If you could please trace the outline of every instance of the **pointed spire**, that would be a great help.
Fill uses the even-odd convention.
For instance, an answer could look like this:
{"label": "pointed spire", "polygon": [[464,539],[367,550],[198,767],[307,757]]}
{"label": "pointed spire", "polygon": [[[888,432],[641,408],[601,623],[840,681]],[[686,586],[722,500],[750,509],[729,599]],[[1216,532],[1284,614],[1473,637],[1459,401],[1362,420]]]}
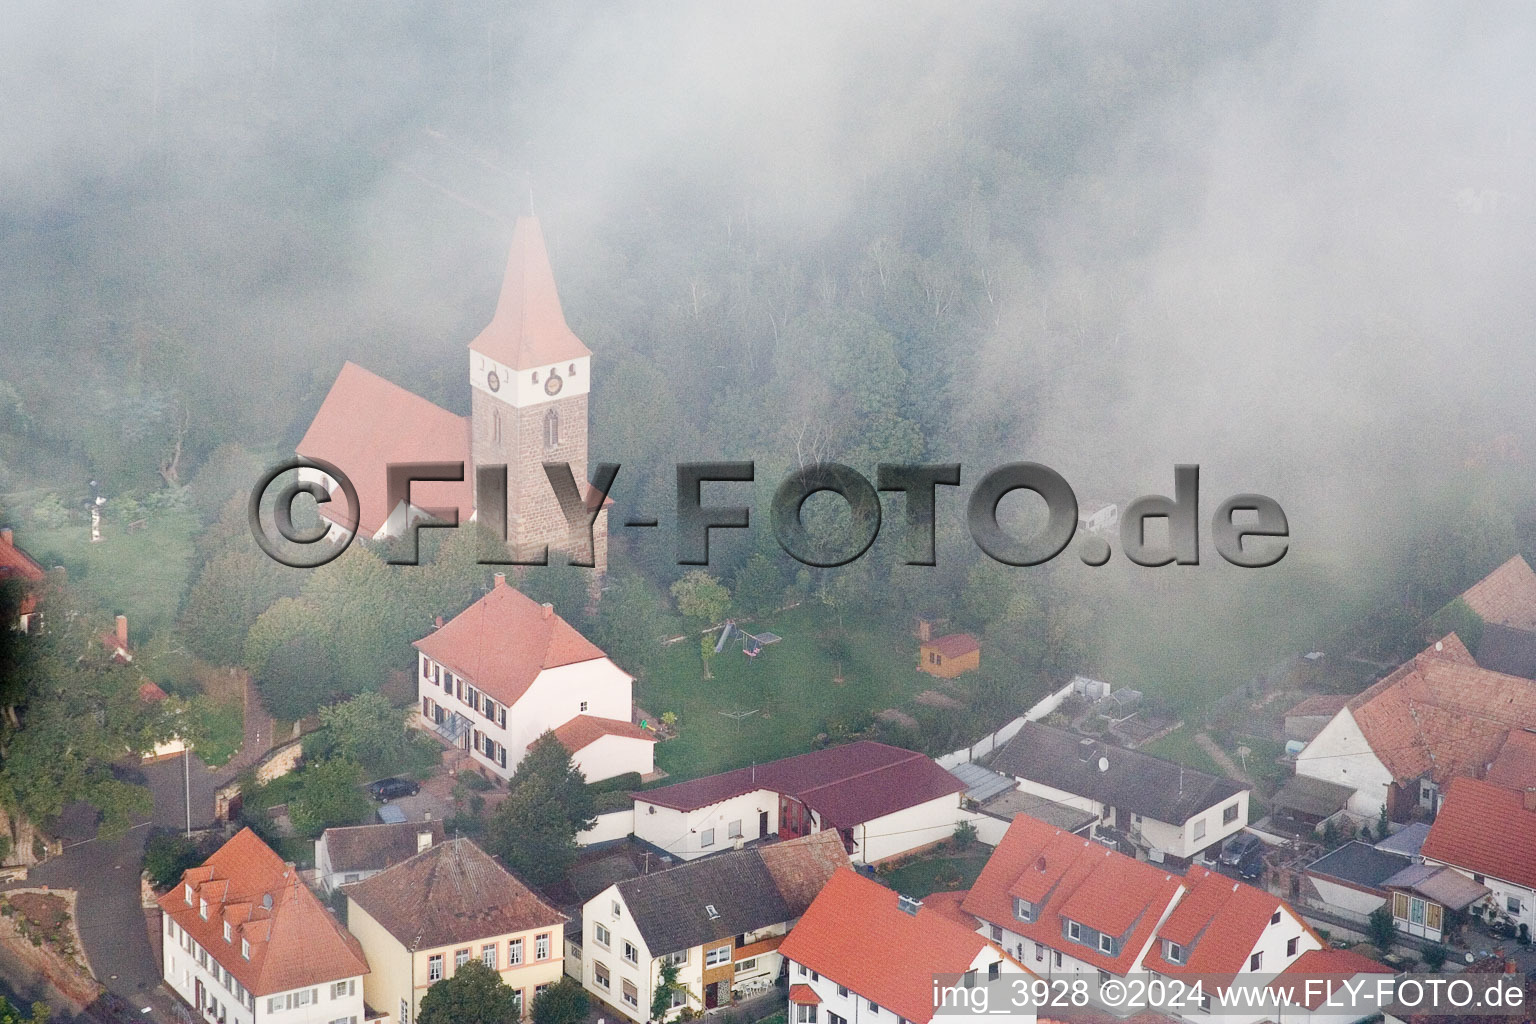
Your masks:
{"label": "pointed spire", "polygon": [[591,352],[571,331],[565,320],[541,228],[536,217],[518,217],[514,230],[505,276],[493,320],[471,343],[470,349],[514,370],[535,369],[589,356]]}

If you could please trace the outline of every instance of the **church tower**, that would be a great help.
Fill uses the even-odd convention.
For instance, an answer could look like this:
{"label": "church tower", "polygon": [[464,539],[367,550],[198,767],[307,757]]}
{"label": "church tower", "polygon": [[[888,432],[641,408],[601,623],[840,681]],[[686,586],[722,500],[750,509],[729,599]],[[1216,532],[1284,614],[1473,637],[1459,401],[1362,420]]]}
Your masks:
{"label": "church tower", "polygon": [[[588,397],[590,392],[591,352],[568,327],[560,303],[541,228],[535,217],[523,216],[516,221],[504,280],[492,322],[470,343],[470,374],[472,387],[471,460],[474,466],[507,465],[508,540],[520,557],[527,557],[546,543],[552,552],[568,552],[569,528],[543,468],[545,462],[567,462],[584,495],[588,490]],[[606,510],[593,525],[594,561],[598,573],[606,568]]]}

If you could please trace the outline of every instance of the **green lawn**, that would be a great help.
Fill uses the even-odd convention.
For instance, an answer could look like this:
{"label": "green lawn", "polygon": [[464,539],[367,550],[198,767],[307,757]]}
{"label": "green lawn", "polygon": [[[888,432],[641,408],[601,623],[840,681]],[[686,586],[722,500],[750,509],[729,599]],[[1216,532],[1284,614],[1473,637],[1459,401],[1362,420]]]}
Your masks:
{"label": "green lawn", "polygon": [[1224,774],[1219,766],[1194,740],[1195,730],[1186,725],[1165,736],[1138,749],[1147,753],[1183,764],[1219,777]]}
{"label": "green lawn", "polygon": [[[670,711],[678,715],[678,737],[658,744],[656,763],[678,781],[809,751],[829,719],[848,721],[898,705],[937,682],[916,671],[914,640],[854,615],[845,615],[846,642],[841,642],[834,617],[820,605],[805,605],[761,622],[743,624],[754,633],[770,631],[784,637],[752,659],[743,655],[740,643],[732,642],[712,662],[713,679],[703,680],[698,641],[691,637],[668,648],[644,683],[637,699],[646,710],[658,716]],[[721,712],[757,711],[737,722]]]}
{"label": "green lawn", "polygon": [[970,888],[986,863],[990,848],[979,846],[968,853],[920,859],[884,874],[883,882],[901,894],[921,899],[935,892]]}
{"label": "green lawn", "polygon": [[127,615],[135,642],[168,626],[177,614],[191,568],[193,541],[200,523],[190,510],[151,513],[144,528],[127,533],[116,523],[108,528],[101,543],[91,544],[89,526],[72,524],[57,528],[19,528],[16,539],[42,566],[64,565],[71,585],[94,594],[106,611]]}

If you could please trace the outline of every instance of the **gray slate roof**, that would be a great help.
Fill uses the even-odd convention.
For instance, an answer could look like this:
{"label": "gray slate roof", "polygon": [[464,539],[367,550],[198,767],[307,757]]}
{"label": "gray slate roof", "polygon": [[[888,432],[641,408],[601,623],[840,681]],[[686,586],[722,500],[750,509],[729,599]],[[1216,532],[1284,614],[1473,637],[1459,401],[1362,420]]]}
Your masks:
{"label": "gray slate roof", "polygon": [[444,829],[441,820],[401,822],[326,829],[321,838],[327,849],[332,870],[338,872],[379,871],[408,859],[418,852],[418,835],[422,832],[431,832],[433,845],[444,840]]}
{"label": "gray slate roof", "polygon": [[[1243,785],[1138,751],[1129,750],[1037,723],[1027,723],[994,758],[992,769],[1170,824],[1182,824],[1194,815],[1249,788]],[[1101,772],[1100,759],[1107,763]]]}
{"label": "gray slate roof", "polygon": [[1381,850],[1363,842],[1351,841],[1330,852],[1307,866],[1306,873],[1347,882],[1383,893],[1383,882],[1410,864],[1406,856]]}
{"label": "gray slate roof", "polygon": [[[738,934],[798,919],[837,866],[848,866],[847,856],[835,832],[825,832],[792,841],[714,855],[619,882],[618,889],[652,956],[659,956],[730,938]],[[829,845],[836,845],[836,858],[827,855]],[[774,867],[768,865],[771,850]]]}

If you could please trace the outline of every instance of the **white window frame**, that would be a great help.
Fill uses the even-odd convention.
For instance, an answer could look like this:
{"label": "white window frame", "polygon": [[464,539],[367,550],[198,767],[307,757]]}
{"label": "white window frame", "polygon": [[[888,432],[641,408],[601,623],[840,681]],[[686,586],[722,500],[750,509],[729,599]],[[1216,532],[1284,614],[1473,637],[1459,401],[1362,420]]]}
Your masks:
{"label": "white window frame", "polygon": [[705,954],[704,965],[706,969],[730,963],[732,948],[729,944],[706,950]]}

